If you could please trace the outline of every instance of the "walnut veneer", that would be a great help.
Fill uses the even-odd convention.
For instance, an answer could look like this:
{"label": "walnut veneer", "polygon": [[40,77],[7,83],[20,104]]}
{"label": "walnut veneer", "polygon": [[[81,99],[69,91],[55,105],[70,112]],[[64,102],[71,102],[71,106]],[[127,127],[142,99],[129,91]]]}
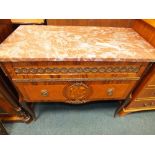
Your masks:
{"label": "walnut veneer", "polygon": [[155,64],[153,64],[150,69],[148,73],[142,80],[139,85],[134,91],[131,99],[128,105],[127,105],[120,111],[120,115],[123,116],[131,112],[133,112],[145,110],[154,110],[155,108]]}

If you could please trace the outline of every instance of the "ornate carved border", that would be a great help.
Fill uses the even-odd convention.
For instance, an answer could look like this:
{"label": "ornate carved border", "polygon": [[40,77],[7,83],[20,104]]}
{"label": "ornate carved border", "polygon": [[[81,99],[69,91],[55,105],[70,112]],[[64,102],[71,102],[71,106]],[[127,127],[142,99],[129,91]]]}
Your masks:
{"label": "ornate carved border", "polygon": [[60,73],[125,73],[123,72],[131,73],[135,73],[139,72],[140,69],[139,65],[138,67],[136,66],[104,66],[102,67],[68,67],[70,68],[62,67],[56,67],[52,68],[54,67],[40,68],[24,68],[26,67],[20,68],[15,68],[14,70],[16,74],[43,74]]}

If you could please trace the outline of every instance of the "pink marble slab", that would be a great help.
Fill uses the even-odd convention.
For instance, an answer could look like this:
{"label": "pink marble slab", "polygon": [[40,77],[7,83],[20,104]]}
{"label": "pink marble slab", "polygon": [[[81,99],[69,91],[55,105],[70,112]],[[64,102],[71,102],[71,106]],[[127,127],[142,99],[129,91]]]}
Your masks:
{"label": "pink marble slab", "polygon": [[129,28],[102,27],[75,26],[51,26],[29,25],[19,26],[0,46],[0,62],[9,61],[138,61],[155,62],[155,48],[153,47],[136,32],[133,29]]}

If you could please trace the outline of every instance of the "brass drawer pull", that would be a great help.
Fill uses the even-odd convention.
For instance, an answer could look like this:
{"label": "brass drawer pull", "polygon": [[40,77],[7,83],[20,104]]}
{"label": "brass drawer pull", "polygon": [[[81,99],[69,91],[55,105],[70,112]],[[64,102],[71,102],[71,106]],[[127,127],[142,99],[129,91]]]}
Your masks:
{"label": "brass drawer pull", "polygon": [[41,90],[41,96],[45,96],[44,97],[48,96],[48,91],[46,90]]}
{"label": "brass drawer pull", "polygon": [[148,106],[149,105],[145,103],[144,106]]}
{"label": "brass drawer pull", "polygon": [[148,103],[144,103],[144,105],[145,107],[150,106],[154,106],[155,104],[154,102],[149,103],[147,104]]}
{"label": "brass drawer pull", "polygon": [[114,88],[109,88],[107,91],[107,95],[110,96],[112,96],[114,91]]}

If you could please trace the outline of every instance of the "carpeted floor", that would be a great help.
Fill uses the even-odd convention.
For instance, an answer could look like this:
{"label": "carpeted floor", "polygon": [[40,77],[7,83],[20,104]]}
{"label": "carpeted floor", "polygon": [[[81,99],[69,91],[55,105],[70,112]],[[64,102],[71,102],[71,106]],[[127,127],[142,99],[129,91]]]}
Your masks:
{"label": "carpeted floor", "polygon": [[79,135],[112,135],[112,134],[116,135],[120,135],[141,134],[139,135],[146,134],[155,134],[155,111],[147,111],[135,113],[130,114],[125,117],[118,117],[114,118],[113,115],[115,110],[118,105],[118,102],[97,102],[83,105],[74,105],[46,103],[37,103],[35,109],[38,119],[30,124],[18,123],[5,123],[5,126],[10,134],[15,135],[40,135],[44,134],[55,135],[74,135],[72,134]]}

